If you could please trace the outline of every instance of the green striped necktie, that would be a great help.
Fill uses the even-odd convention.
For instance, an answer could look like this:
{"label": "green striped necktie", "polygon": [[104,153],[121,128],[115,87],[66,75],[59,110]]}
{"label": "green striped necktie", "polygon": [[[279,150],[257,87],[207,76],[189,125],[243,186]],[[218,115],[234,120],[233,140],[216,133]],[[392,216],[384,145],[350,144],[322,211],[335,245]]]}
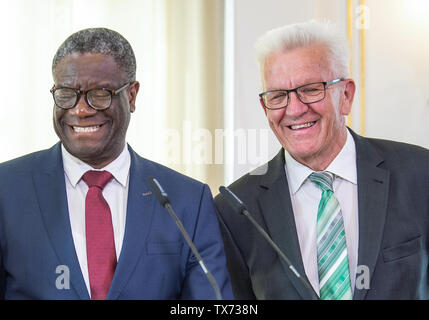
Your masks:
{"label": "green striped necktie", "polygon": [[315,172],[310,175],[310,180],[318,186],[322,191],[321,199],[318,206],[317,223],[317,249],[318,269],[320,289],[320,298],[323,300],[348,300],[352,299],[352,293],[346,243],[345,232],[340,205],[333,192],[333,185],[334,175],[326,171],[321,172]]}

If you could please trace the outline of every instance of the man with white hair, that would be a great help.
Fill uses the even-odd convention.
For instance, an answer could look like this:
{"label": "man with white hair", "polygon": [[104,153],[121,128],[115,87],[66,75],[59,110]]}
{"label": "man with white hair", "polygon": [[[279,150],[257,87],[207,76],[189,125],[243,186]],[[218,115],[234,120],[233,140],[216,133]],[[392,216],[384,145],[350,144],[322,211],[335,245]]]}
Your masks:
{"label": "man with white hair", "polygon": [[230,188],[245,204],[252,215],[289,259],[304,281],[300,281],[296,275],[243,215],[236,215],[221,195],[215,199],[227,256],[227,261],[235,297],[239,299],[310,299],[317,295],[321,299],[429,299],[428,267],[429,227],[429,150],[417,146],[384,140],[364,138],[346,127],[345,117],[350,113],[355,91],[355,84],[348,71],[349,57],[347,42],[334,24],[311,21],[283,27],[267,32],[256,44],[262,82],[260,101],[270,126],[283,148],[271,161],[264,165],[265,170],[256,170],[235,181]]}

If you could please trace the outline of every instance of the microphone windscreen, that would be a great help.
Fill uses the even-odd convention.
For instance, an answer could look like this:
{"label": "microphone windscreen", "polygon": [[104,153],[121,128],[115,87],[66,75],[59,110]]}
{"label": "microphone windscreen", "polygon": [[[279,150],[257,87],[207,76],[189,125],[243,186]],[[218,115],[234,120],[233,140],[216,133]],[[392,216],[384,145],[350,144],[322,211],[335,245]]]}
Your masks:
{"label": "microphone windscreen", "polygon": [[162,188],[158,181],[154,178],[153,177],[149,177],[147,181],[152,191],[156,197],[158,201],[163,207],[168,203],[169,203],[168,195],[166,193]]}
{"label": "microphone windscreen", "polygon": [[247,210],[246,206],[244,204],[229,188],[222,186],[219,189],[220,192],[230,206],[233,210],[234,212],[239,213],[243,213],[243,210]]}

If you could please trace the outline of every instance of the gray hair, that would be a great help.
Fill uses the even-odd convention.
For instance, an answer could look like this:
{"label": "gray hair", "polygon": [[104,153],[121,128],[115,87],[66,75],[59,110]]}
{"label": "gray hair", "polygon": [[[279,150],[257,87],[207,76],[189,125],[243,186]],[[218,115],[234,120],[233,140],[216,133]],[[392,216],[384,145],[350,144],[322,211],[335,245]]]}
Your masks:
{"label": "gray hair", "polygon": [[57,64],[66,56],[73,53],[97,53],[112,56],[120,69],[123,71],[128,81],[131,82],[135,81],[136,75],[136,59],[132,48],[128,41],[123,36],[117,32],[106,28],[87,28],[89,29],[84,29],[70,35],[59,47],[53,59],[52,66],[52,73],[54,74]]}
{"label": "gray hair", "polygon": [[274,53],[283,52],[297,48],[320,44],[324,46],[328,53],[331,64],[332,71],[338,75],[335,76],[347,78],[349,75],[349,61],[350,57],[348,41],[343,32],[341,33],[337,26],[328,21],[322,22],[318,22],[312,20],[307,22],[288,25],[274,29],[265,33],[255,44],[256,54],[262,76],[265,61],[268,56]]}

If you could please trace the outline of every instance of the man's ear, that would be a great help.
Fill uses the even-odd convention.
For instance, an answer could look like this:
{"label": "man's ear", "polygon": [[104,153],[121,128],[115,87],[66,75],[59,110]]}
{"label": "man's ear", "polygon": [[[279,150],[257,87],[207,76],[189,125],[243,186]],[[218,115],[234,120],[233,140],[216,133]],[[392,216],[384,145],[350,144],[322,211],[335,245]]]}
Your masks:
{"label": "man's ear", "polygon": [[356,89],[356,87],[355,83],[353,79],[346,79],[346,84],[341,94],[342,105],[341,106],[341,114],[344,115],[348,115],[351,111],[352,106]]}
{"label": "man's ear", "polygon": [[140,85],[138,81],[135,81],[130,84],[129,93],[129,98],[130,112],[132,113],[134,112],[136,107],[135,105],[136,99],[139,89]]}

